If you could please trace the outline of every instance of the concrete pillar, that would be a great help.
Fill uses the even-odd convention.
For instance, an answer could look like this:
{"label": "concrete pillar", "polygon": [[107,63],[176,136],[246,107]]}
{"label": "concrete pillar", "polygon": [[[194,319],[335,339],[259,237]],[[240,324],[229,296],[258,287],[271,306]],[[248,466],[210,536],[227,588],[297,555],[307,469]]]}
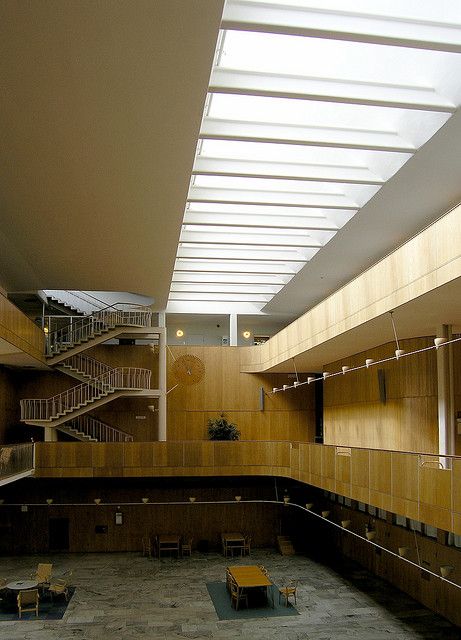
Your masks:
{"label": "concrete pillar", "polygon": [[229,319],[229,342],[230,346],[238,346],[238,314],[230,314]]}
{"label": "concrete pillar", "polygon": [[56,442],[57,440],[57,432],[55,428],[51,427],[44,427],[44,438],[45,442]]}
{"label": "concrete pillar", "polygon": [[159,338],[159,388],[160,394],[158,404],[159,402],[158,421],[158,441],[166,441],[167,437],[167,430],[166,426],[167,422],[167,397],[166,393],[167,379],[167,369],[166,346],[166,328],[162,327],[160,331]]}
{"label": "concrete pillar", "polygon": [[[451,344],[446,346],[442,346],[437,349],[437,374],[438,408],[439,446],[439,455],[454,455],[455,451],[455,427],[454,404],[453,363],[453,347]],[[452,333],[451,326],[445,325],[441,325],[437,331],[437,337],[442,337],[448,340],[452,339]]]}

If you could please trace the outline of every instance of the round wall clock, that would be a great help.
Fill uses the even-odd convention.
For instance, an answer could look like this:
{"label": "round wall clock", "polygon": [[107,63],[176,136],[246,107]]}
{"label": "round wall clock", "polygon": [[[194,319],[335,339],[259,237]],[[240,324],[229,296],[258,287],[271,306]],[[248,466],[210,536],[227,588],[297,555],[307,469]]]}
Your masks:
{"label": "round wall clock", "polygon": [[184,354],[175,360],[172,365],[172,372],[178,384],[191,385],[195,384],[201,381],[205,374],[205,367],[203,361],[195,355]]}

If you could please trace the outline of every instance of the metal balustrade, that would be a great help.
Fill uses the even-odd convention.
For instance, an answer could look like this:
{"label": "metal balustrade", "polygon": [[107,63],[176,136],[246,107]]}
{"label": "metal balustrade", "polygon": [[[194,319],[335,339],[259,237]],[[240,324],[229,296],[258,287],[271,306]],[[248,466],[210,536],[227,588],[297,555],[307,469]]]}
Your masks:
{"label": "metal balustrade", "polygon": [[75,429],[79,432],[89,436],[100,442],[133,442],[133,436],[122,430],[111,426],[89,415],[81,415],[65,425],[65,426]]}
{"label": "metal balustrade", "polygon": [[34,468],[34,447],[33,443],[25,443],[27,444],[6,445],[0,446],[0,480],[12,476],[28,471]]}
{"label": "metal balustrade", "polygon": [[[47,356],[56,355],[74,346],[92,339],[116,327],[130,327],[147,328],[152,326],[152,309],[138,305],[129,305],[118,303],[89,315],[67,317],[67,325],[55,329],[56,322],[61,322],[62,317],[50,316],[45,318],[45,326],[48,330],[47,339]],[[120,309],[116,307],[122,305],[126,308]],[[127,310],[128,305],[134,307]]]}
{"label": "metal balustrade", "polygon": [[91,378],[97,378],[103,374],[112,370],[113,368],[106,364],[96,359],[83,354],[76,354],[62,362],[61,366],[75,371],[83,375],[89,376]]}
{"label": "metal balustrade", "polygon": [[27,422],[34,421],[52,421],[72,412],[118,390],[137,390],[150,389],[151,370],[147,369],[131,367],[119,367],[103,374],[87,383],[83,383],[66,391],[47,399],[24,399],[20,401],[21,409],[21,421]]}

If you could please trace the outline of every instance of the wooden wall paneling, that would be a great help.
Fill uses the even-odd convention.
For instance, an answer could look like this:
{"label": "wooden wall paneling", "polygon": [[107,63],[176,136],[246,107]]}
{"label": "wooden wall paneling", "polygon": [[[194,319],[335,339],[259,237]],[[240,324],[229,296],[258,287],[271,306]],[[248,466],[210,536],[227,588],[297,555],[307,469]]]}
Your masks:
{"label": "wooden wall paneling", "polygon": [[197,442],[189,442],[184,444],[184,466],[189,467],[196,467],[200,468],[207,467],[214,467],[214,462],[215,442]]}
{"label": "wooden wall paneling", "polygon": [[93,454],[92,443],[77,442],[75,443],[43,443],[39,442],[35,444],[35,461],[37,470],[44,468],[52,468],[58,470],[61,468],[93,467]]}
{"label": "wooden wall paneling", "polygon": [[93,462],[94,476],[113,477],[123,477],[124,461],[124,447],[117,443],[105,443],[92,443]]}
{"label": "wooden wall paneling", "polygon": [[308,337],[298,342],[290,342],[298,335],[294,327],[285,328],[270,340],[251,352],[251,362],[242,361],[244,371],[262,371],[295,356],[324,342],[356,328],[367,322],[397,308],[405,303],[461,276],[461,250],[459,225],[460,211],[458,206],[370,268],[295,321],[304,330],[299,333]]}
{"label": "wooden wall paneling", "polygon": [[416,455],[393,452],[391,454],[392,484],[391,488],[392,498],[392,511],[398,514],[405,515],[415,520],[419,520],[419,488],[418,484],[419,462],[419,457]]}
{"label": "wooden wall paneling", "polygon": [[386,451],[370,451],[370,498],[371,504],[383,509],[388,510],[392,510],[391,489],[392,484],[391,463],[391,453]]}
{"label": "wooden wall paneling", "polygon": [[361,502],[369,503],[369,475],[370,469],[369,450],[351,449],[351,497]]}
{"label": "wooden wall paneling", "polygon": [[[240,358],[242,347],[171,347],[168,388],[173,388],[175,381],[171,374],[171,361],[186,352],[201,358],[205,364],[205,378],[201,383],[187,387],[176,387],[168,396],[168,439],[180,440],[202,440],[207,439],[206,423],[208,418],[214,418],[224,411],[228,420],[236,423],[240,431],[242,440],[304,440],[313,439],[315,426],[313,389],[306,389],[276,394],[268,393],[272,388],[290,382],[286,374],[275,374],[253,375],[240,373]],[[264,411],[260,410],[259,402],[261,386],[266,390]]]}
{"label": "wooden wall paneling", "polygon": [[343,448],[337,447],[335,454],[335,466],[336,488],[336,492],[342,495],[350,497],[351,493],[351,452],[350,448]]}
{"label": "wooden wall paneling", "polygon": [[301,442],[299,445],[299,480],[304,483],[310,483],[310,471],[309,460],[310,456],[309,445]]}
{"label": "wooden wall paneling", "polygon": [[452,477],[451,470],[447,469],[437,469],[420,466],[419,473],[419,479],[420,519],[423,521],[445,530],[450,530],[452,522],[451,512],[452,498],[452,492],[451,487]]}
{"label": "wooden wall paneling", "polygon": [[336,476],[336,472],[335,463],[336,454],[335,447],[325,445],[321,447],[322,471],[321,471],[323,478],[328,479],[335,480]]}
{"label": "wooden wall paneling", "polygon": [[0,292],[0,338],[2,338],[21,351],[42,362],[45,362],[45,336],[42,330],[30,319],[23,313]]}
{"label": "wooden wall paneling", "polygon": [[452,495],[453,503],[454,520],[456,520],[456,533],[461,536],[461,459],[452,459],[453,488]]}
{"label": "wooden wall paneling", "polygon": [[[380,401],[377,373],[378,367],[356,371],[330,379],[325,386],[324,439],[325,443],[407,451],[412,450],[427,452],[437,451],[437,413],[436,366],[435,355],[431,350],[414,356],[387,363],[379,368],[384,369],[386,386],[386,404]],[[394,343],[388,343],[369,351],[352,356],[344,363],[351,367],[362,365],[368,356],[376,360],[393,355]],[[408,352],[433,344],[429,338],[401,340],[401,347]],[[339,370],[344,361],[326,364],[327,369],[331,371]]]}
{"label": "wooden wall paneling", "polygon": [[150,471],[152,474],[154,467],[154,461],[153,448],[149,444],[136,442],[128,442],[123,444],[123,455],[124,469],[129,468],[129,469],[140,468],[146,471]]}
{"label": "wooden wall paneling", "polygon": [[16,387],[12,378],[7,370],[0,367],[0,443],[11,442],[16,442],[21,438],[16,436],[17,429],[20,429],[19,424],[20,413],[19,410],[19,399],[16,395]]}
{"label": "wooden wall paneling", "polygon": [[335,466],[335,452],[334,447],[322,446],[321,449],[321,486],[329,491],[336,492]]}
{"label": "wooden wall paneling", "polygon": [[322,445],[310,444],[309,447],[309,459],[310,479],[311,483],[315,486],[322,486],[323,479],[322,474]]}
{"label": "wooden wall paneling", "polygon": [[445,469],[427,468],[421,465],[419,469],[419,497],[421,501],[429,505],[437,506],[446,509],[451,509],[452,500],[451,483],[451,469]]}
{"label": "wooden wall paneling", "polygon": [[295,442],[296,443],[290,443],[290,477],[294,479],[299,480],[300,472],[300,444]]}

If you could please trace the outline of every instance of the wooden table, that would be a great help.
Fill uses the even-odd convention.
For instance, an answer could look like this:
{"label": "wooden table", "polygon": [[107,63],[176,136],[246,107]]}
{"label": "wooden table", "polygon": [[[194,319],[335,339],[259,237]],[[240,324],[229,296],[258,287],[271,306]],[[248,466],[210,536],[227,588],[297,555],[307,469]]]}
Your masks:
{"label": "wooden table", "polygon": [[[267,601],[269,602],[269,589],[272,585],[270,578],[263,572],[259,566],[253,565],[246,565],[244,566],[232,566],[227,568],[232,577],[237,585],[238,589],[265,588]],[[272,607],[274,603],[272,599]]]}
{"label": "wooden table", "polygon": [[27,590],[35,588],[38,586],[38,582],[34,580],[20,580],[16,581],[13,581],[6,584],[4,588],[14,591]]}
{"label": "wooden table", "polygon": [[160,559],[162,551],[169,552],[176,552],[178,558],[179,558],[180,546],[180,536],[175,534],[163,534],[158,536],[158,554]]}
{"label": "wooden table", "polygon": [[222,533],[221,537],[223,549],[223,555],[227,557],[229,550],[232,556],[235,549],[241,553],[245,543],[245,539],[242,533],[238,532],[231,532],[229,533]]}

